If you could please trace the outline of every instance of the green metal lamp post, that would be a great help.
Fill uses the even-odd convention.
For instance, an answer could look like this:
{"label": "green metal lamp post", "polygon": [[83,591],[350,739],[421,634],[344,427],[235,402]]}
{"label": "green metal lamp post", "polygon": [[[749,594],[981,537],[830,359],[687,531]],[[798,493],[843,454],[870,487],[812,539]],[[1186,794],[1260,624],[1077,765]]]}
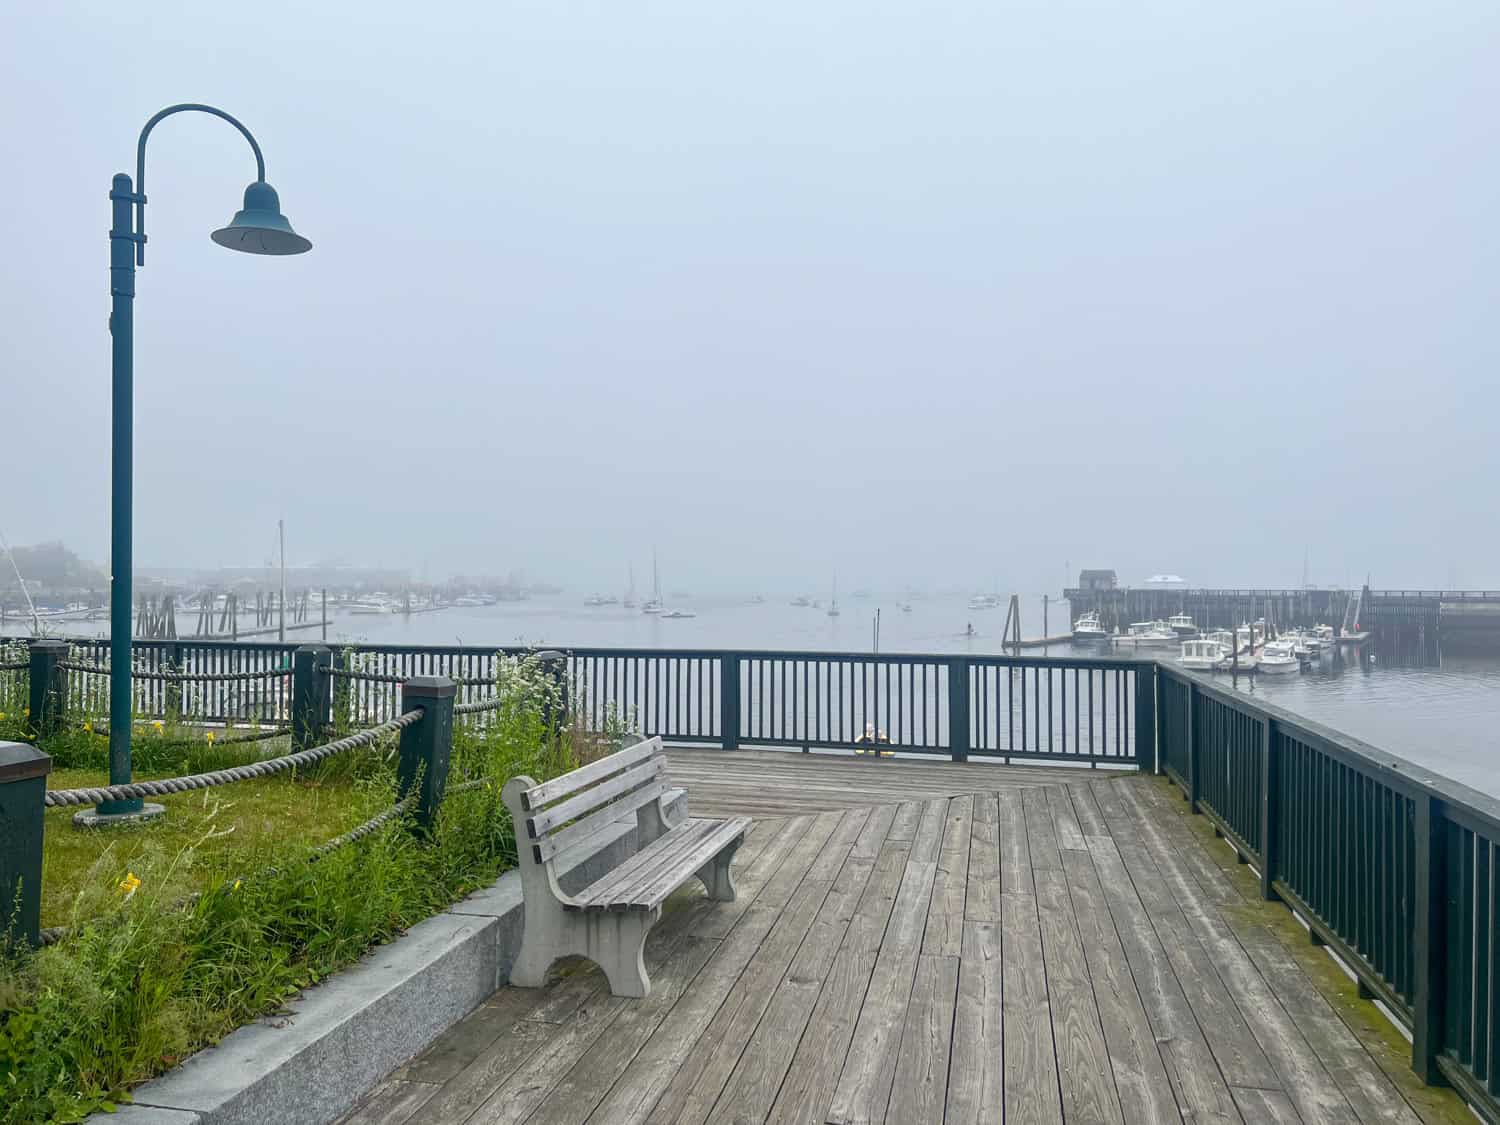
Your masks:
{"label": "green metal lamp post", "polygon": [[[225,227],[212,233],[213,242],[231,249],[262,255],[296,255],[311,249],[311,242],[296,233],[281,212],[276,191],[266,182],[264,160],[259,146],[246,127],[229,114],[211,106],[189,103],[167,107],[146,121],[138,141],[135,183],[123,172],[112,177],[110,246],[112,363],[112,458],[110,660],[110,784],[125,784],[131,781],[131,645],[132,633],[133,306],[136,266],[144,264],[145,228],[145,152],[148,136],[159,121],[178,112],[197,111],[219,117],[234,126],[248,141],[257,162],[257,179],[244,190],[244,206]],[[141,799],[102,801],[89,817],[89,823],[107,823],[117,819],[137,819],[144,813]]]}

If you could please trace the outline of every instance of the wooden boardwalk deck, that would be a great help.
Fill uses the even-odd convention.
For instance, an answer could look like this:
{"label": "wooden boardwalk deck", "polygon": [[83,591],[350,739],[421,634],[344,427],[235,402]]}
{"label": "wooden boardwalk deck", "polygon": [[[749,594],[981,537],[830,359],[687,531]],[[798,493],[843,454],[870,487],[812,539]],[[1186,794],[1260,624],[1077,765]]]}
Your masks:
{"label": "wooden boardwalk deck", "polygon": [[644,1002],[611,997],[599,971],[579,965],[546,990],[503,989],[373,1093],[345,1123],[694,1123],[1283,1122],[1399,1122],[1472,1120],[1451,1092],[1422,1087],[1408,1068],[1406,1044],[1282,906],[1257,902],[1254,877],[1161,780],[1096,772],[837,759],[702,751],[673,754],[674,776],[688,784],[696,812],[749,812],[758,818],[737,860],[738,901],[712,904],[696,888],[678,892],[646,948],[655,989]]}

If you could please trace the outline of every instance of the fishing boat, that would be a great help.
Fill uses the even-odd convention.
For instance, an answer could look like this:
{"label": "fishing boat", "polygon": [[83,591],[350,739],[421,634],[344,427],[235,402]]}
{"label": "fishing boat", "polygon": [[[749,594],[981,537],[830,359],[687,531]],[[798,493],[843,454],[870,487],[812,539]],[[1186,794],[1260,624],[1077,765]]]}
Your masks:
{"label": "fishing boat", "polygon": [[1164,621],[1157,621],[1134,623],[1128,626],[1128,633],[1115,635],[1112,639],[1114,644],[1119,647],[1150,648],[1168,648],[1180,642],[1179,638]]}
{"label": "fishing boat", "polygon": [[968,608],[972,610],[985,610],[998,608],[1000,604],[1000,599],[997,595],[980,594],[972,597],[968,603]]}
{"label": "fishing boat", "polygon": [[811,607],[812,603],[808,597],[804,596],[799,596],[792,599],[790,605],[794,607],[804,608]]}
{"label": "fishing boat", "polygon": [[660,613],[660,619],[674,619],[693,618],[697,615],[690,611],[678,609],[671,609]]}
{"label": "fishing boat", "polygon": [[1300,662],[1294,651],[1293,643],[1287,639],[1268,642],[1263,648],[1256,663],[1257,672],[1263,674],[1287,674],[1296,673],[1300,667]]}
{"label": "fishing boat", "polygon": [[1102,624],[1098,612],[1090,611],[1081,615],[1074,623],[1072,633],[1072,638],[1075,643],[1102,643],[1108,641],[1109,634]]}
{"label": "fishing boat", "polygon": [[1190,670],[1210,671],[1221,666],[1225,659],[1224,651],[1217,641],[1205,638],[1195,638],[1182,641],[1178,663],[1183,667]]}
{"label": "fishing boat", "polygon": [[1195,636],[1199,631],[1195,622],[1191,616],[1184,613],[1180,613],[1167,619],[1167,625],[1175,634],[1181,637]]}

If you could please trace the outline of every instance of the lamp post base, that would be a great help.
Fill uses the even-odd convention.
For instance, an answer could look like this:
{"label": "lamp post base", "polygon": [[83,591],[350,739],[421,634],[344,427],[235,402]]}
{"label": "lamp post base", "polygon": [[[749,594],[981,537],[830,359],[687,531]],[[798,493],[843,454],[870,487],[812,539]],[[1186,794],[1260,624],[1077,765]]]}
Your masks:
{"label": "lamp post base", "polygon": [[101,813],[94,809],[81,810],[73,815],[72,822],[75,828],[86,829],[111,827],[142,823],[160,818],[165,814],[164,805],[147,802],[139,810],[111,814]]}

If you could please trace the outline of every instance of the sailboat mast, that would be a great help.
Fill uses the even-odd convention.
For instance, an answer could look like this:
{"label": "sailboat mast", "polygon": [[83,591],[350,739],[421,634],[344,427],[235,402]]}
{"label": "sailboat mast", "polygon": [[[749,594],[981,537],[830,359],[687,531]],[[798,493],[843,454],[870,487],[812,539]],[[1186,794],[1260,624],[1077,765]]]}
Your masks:
{"label": "sailboat mast", "polygon": [[278,637],[280,642],[284,643],[286,638],[285,622],[286,594],[286,573],[284,527],[284,520],[278,520],[278,530],[280,561],[280,577],[279,620]]}

